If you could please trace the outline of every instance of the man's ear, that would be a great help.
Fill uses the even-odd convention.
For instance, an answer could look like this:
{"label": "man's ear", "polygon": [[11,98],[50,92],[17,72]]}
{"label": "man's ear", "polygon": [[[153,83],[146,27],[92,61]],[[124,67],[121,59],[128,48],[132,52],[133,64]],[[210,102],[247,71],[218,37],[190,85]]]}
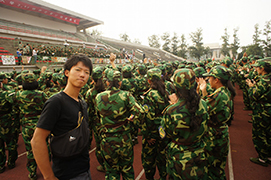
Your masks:
{"label": "man's ear", "polygon": [[69,77],[69,73],[70,71],[69,70],[65,70],[64,73],[65,76],[68,77]]}

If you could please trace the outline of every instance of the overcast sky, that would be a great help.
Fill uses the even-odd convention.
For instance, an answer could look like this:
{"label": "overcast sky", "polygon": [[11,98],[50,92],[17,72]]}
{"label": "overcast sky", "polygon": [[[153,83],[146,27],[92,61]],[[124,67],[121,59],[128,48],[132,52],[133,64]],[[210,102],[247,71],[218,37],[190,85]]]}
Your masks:
{"label": "overcast sky", "polygon": [[224,30],[226,27],[230,36],[229,43],[233,42],[233,29],[239,28],[238,35],[241,45],[247,45],[253,42],[252,37],[254,33],[254,27],[258,22],[260,31],[264,29],[266,22],[271,20],[271,0],[184,0],[99,0],[43,0],[53,4],[89,16],[89,17],[103,21],[105,25],[100,25],[92,28],[102,32],[102,36],[108,37],[116,39],[120,39],[119,35],[125,33],[128,35],[131,40],[138,39],[144,45],[148,45],[148,37],[154,34],[159,36],[166,32],[170,33],[171,37],[175,31],[179,37],[184,34],[188,44],[192,46],[190,39],[190,33],[195,31],[199,28],[203,29],[203,44],[216,43],[222,44],[221,36],[224,35]]}

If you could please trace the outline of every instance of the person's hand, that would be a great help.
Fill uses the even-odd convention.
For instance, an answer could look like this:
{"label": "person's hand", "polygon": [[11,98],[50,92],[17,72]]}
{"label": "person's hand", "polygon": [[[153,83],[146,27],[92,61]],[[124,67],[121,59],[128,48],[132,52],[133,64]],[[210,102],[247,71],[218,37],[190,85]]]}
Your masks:
{"label": "person's hand", "polygon": [[148,144],[151,145],[155,144],[156,140],[152,138],[149,140],[147,140]]}
{"label": "person's hand", "polygon": [[110,57],[109,59],[111,63],[115,61],[116,57],[116,55],[112,53],[111,52]]}
{"label": "person's hand", "polygon": [[48,67],[44,66],[41,68],[41,73],[45,72],[47,68]]}
{"label": "person's hand", "polygon": [[206,90],[207,84],[204,78],[199,78],[199,83],[200,89],[201,91]]}
{"label": "person's hand", "polygon": [[169,102],[170,104],[174,104],[177,103],[178,99],[178,98],[174,92],[173,94],[172,94],[168,96],[170,100]]}

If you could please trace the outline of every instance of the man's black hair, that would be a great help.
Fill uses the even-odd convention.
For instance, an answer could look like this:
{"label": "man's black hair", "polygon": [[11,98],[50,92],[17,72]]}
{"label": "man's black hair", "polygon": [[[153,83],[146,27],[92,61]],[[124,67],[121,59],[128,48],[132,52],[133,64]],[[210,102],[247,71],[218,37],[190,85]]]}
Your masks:
{"label": "man's black hair", "polygon": [[79,55],[74,55],[69,58],[65,63],[64,66],[64,73],[65,71],[65,70],[69,70],[79,62],[81,62],[86,66],[89,68],[90,76],[92,73],[92,71],[93,67],[92,62],[86,55],[82,54],[77,54]]}

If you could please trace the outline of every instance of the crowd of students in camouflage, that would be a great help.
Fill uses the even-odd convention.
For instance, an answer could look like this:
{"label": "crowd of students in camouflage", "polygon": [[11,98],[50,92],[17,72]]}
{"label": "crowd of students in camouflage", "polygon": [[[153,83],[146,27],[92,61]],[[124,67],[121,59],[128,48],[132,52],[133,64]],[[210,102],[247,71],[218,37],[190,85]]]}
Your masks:
{"label": "crowd of students in camouflage", "polygon": [[[234,112],[234,100],[235,92],[231,82],[235,83],[243,90],[245,109],[252,109],[253,142],[259,157],[249,158],[252,162],[265,166],[271,163],[271,58],[264,58],[257,56],[244,57],[237,61],[227,57],[222,60],[202,60],[197,63],[189,62],[162,62],[156,65],[150,63],[140,64],[127,64],[115,66],[96,66],[86,85],[81,90],[81,95],[88,104],[89,120],[89,126],[96,142],[96,156],[100,165],[97,170],[105,172],[105,179],[120,179],[120,174],[125,180],[134,179],[133,161],[134,157],[133,146],[138,143],[137,136],[142,133],[142,152],[141,157],[146,179],[153,179],[157,168],[161,179],[226,179],[225,170],[226,162],[229,149],[229,138],[228,127],[232,123]],[[44,66],[42,69],[33,71],[24,70],[20,72],[14,71],[10,73],[0,73],[1,88],[0,89],[0,173],[4,172],[7,158],[7,167],[11,169],[15,167],[15,162],[18,157],[17,148],[17,140],[22,126],[22,136],[26,146],[28,160],[27,165],[30,179],[35,179],[37,166],[31,150],[30,141],[32,137],[44,103],[50,97],[63,90],[66,84],[62,68],[51,71]],[[8,159],[5,153],[5,147],[8,151]]]}

